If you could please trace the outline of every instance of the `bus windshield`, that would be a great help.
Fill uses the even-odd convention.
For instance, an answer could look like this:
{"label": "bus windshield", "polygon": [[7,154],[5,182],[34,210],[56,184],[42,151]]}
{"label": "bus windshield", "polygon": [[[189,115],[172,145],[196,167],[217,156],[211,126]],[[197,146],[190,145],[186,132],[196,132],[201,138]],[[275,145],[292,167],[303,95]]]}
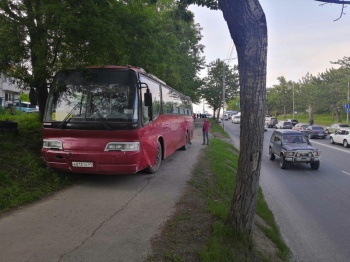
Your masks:
{"label": "bus windshield", "polygon": [[128,70],[89,69],[84,71],[70,70],[62,71],[55,76],[47,104],[44,118],[44,122],[48,122],[59,123],[60,127],[64,128],[69,124],[76,122],[91,122],[100,123],[102,127],[110,129],[113,122],[121,122],[138,123],[137,80],[135,72]]}

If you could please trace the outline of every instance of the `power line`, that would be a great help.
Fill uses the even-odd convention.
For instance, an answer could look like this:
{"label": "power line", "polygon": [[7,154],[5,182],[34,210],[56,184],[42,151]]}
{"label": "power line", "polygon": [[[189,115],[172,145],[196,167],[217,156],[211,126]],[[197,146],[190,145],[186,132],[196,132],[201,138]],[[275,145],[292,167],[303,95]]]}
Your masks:
{"label": "power line", "polygon": [[228,53],[227,57],[226,55],[227,59],[225,60],[229,59],[230,56],[232,52],[232,41],[231,41]]}

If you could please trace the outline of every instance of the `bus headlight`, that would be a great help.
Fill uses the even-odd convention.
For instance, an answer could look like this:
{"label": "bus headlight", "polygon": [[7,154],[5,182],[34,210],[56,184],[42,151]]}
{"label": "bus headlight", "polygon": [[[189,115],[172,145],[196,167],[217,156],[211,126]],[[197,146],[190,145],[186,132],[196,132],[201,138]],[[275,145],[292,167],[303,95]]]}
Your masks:
{"label": "bus headlight", "polygon": [[138,142],[112,142],[108,143],[105,149],[105,151],[139,151],[140,147],[140,143]]}
{"label": "bus headlight", "polygon": [[43,148],[52,149],[57,149],[62,150],[62,142],[59,140],[50,140],[44,139],[43,142]]}

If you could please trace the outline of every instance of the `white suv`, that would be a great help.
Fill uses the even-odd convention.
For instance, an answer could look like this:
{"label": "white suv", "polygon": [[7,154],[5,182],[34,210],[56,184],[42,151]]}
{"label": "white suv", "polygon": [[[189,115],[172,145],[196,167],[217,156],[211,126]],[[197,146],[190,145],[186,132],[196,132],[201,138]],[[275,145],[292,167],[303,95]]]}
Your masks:
{"label": "white suv", "polygon": [[346,148],[350,146],[350,129],[346,129],[345,128],[338,130],[330,135],[330,143],[332,144],[337,143],[344,144],[342,145]]}

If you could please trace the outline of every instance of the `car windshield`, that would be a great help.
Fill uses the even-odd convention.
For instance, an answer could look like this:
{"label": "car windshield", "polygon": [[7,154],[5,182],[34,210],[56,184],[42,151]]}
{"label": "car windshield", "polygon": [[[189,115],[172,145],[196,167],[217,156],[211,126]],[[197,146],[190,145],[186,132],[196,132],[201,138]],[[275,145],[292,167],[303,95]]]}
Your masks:
{"label": "car windshield", "polygon": [[314,127],[316,126],[312,127],[313,130],[325,130],[321,127]]}
{"label": "car windshield", "polygon": [[302,135],[284,135],[283,138],[283,144],[292,144],[294,143],[299,144],[306,143],[308,142],[306,137]]}

